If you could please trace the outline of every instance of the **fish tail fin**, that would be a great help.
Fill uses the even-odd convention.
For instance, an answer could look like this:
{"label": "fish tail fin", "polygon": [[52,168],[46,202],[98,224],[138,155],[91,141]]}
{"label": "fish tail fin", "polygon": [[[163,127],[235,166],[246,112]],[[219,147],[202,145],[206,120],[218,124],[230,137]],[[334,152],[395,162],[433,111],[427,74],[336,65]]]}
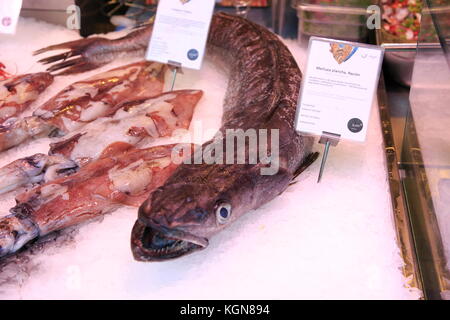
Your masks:
{"label": "fish tail fin", "polygon": [[103,58],[108,57],[102,60],[95,59],[98,55],[89,54],[89,50],[99,50],[103,49],[103,53],[107,52],[111,54],[111,40],[99,37],[92,37],[63,43],[46,47],[33,52],[33,55],[38,55],[50,51],[67,49],[69,51],[41,59],[37,61],[45,65],[54,63],[46,71],[51,72],[61,71],[55,75],[66,75],[88,71],[95,69],[113,60],[114,55],[103,54]]}

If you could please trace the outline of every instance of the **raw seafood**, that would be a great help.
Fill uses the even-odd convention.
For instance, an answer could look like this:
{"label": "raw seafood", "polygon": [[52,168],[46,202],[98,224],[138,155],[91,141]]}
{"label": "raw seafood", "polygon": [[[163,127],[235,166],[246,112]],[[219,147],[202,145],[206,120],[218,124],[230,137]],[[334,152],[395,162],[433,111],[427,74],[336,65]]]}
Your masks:
{"label": "raw seafood", "polygon": [[164,93],[155,97],[127,102],[123,104],[113,117],[103,118],[96,121],[83,128],[81,133],[79,133],[66,140],[51,145],[50,155],[61,155],[71,159],[80,164],[84,163],[90,159],[96,159],[100,154],[112,141],[117,142],[124,142],[130,144],[135,145],[144,139],[151,138],[151,139],[171,136],[176,129],[189,129],[195,107],[204,93],[200,90],[181,90]]}
{"label": "raw seafood", "polygon": [[[15,252],[29,241],[37,237],[90,219],[112,211],[121,205],[140,205],[152,190],[163,183],[177,166],[172,160],[173,145],[142,149],[137,149],[133,146],[144,139],[170,136],[176,129],[188,129],[196,105],[204,93],[199,90],[181,90],[162,94],[156,97],[127,102],[122,107],[112,118],[99,119],[83,128],[84,133],[78,133],[66,140],[53,144],[49,156],[41,154],[18,160],[0,170],[12,178],[4,177],[0,185],[0,189],[9,190],[30,182],[40,182],[45,179],[44,184],[20,195],[16,198],[17,206],[10,210],[12,214],[0,220],[0,256]],[[178,156],[182,158],[184,147],[179,152]],[[70,175],[61,177],[57,175]]]}
{"label": "raw seafood", "polygon": [[[224,113],[220,133],[226,134],[227,129],[242,129],[267,130],[275,144],[265,150],[252,150],[246,145],[245,154],[264,152],[262,158],[269,158],[279,150],[277,162],[279,169],[275,175],[262,175],[260,171],[268,166],[262,162],[238,164],[182,164],[161,188],[157,189],[140,208],[139,217],[132,232],[131,245],[135,259],[143,261],[158,261],[179,257],[206,247],[209,238],[243,214],[266,203],[284,191],[309,160],[313,138],[300,135],[294,130],[294,120],[301,78],[301,72],[289,51],[276,36],[263,27],[241,18],[222,13],[213,15],[207,49],[220,55],[230,68],[230,80],[224,104]],[[145,52],[152,29],[148,27],[132,33],[130,39],[108,40],[96,38],[50,47],[39,51],[70,48],[65,55],[76,56],[67,72],[76,72],[86,65],[95,66],[95,58],[88,53],[95,51],[102,52],[102,64],[112,61],[116,56],[133,51]],[[217,142],[223,146],[223,138],[218,141],[209,141],[202,146],[199,153],[210,152]],[[60,55],[53,58],[52,63],[66,58]],[[59,70],[66,66],[62,63],[53,66]],[[233,150],[226,150],[230,155]],[[236,163],[237,157],[235,152],[234,159]],[[277,141],[279,149],[275,150]]]}
{"label": "raw seafood", "polygon": [[70,137],[52,144],[48,155],[38,154],[17,160],[0,169],[0,194],[16,189],[24,185],[51,181],[59,177],[73,174],[80,167],[91,161],[98,159],[102,153],[112,142],[130,145],[136,145],[143,140],[171,136],[178,129],[188,129],[193,115],[194,109],[204,92],[198,90],[180,90],[162,94],[156,97],[127,102],[111,117],[98,119],[86,125],[81,131],[74,134]]}
{"label": "raw seafood", "polygon": [[39,62],[46,64],[57,62],[47,69],[50,72],[60,71],[57,75],[64,75],[83,72],[95,69],[125,55],[134,55],[143,56],[147,46],[149,37],[151,33],[151,28],[143,27],[132,32],[126,36],[118,39],[112,40],[99,37],[92,37],[85,39],[77,40],[51,46],[35,51],[35,55],[54,50],[71,49],[67,52],[39,60]]}
{"label": "raw seafood", "polygon": [[155,96],[163,93],[165,66],[159,63],[145,62],[139,62],[131,64],[102,73],[86,80],[77,82],[67,87],[35,111],[32,116],[5,123],[0,129],[0,152],[13,147],[29,139],[35,139],[45,136],[61,136],[73,131],[98,118],[114,114],[124,101],[133,100]]}
{"label": "raw seafood", "polygon": [[[16,252],[28,242],[37,237],[43,236],[57,230],[87,221],[112,211],[123,205],[139,206],[152,191],[163,183],[172,173],[176,169],[177,165],[171,161],[174,145],[161,146],[144,149],[137,149],[126,143],[114,143],[101,155],[99,159],[88,164],[72,176],[64,177],[42,185],[20,195],[16,199],[17,205],[11,209],[11,214],[0,219],[0,257]],[[183,157],[182,151],[187,149],[182,147],[177,153],[179,157]]]}
{"label": "raw seafood", "polygon": [[11,74],[5,70],[3,70],[7,67],[2,63],[0,61],[0,81],[5,80],[11,77]]}
{"label": "raw seafood", "polygon": [[11,118],[15,117],[28,108],[38,97],[45,89],[53,83],[53,76],[45,71],[40,73],[34,73],[11,77],[6,80],[0,81],[0,124]]}
{"label": "raw seafood", "polygon": [[16,160],[1,168],[0,169],[0,194],[6,193],[28,184],[40,183],[45,178],[45,172],[50,167],[58,166],[57,170],[61,175],[63,172],[63,166],[66,166],[68,170],[73,169],[71,170],[77,169],[77,165],[74,163],[70,166],[67,158],[56,156],[50,156],[39,153],[34,155]]}
{"label": "raw seafood", "polygon": [[166,182],[163,186],[157,189],[140,208],[138,218],[131,235],[131,247],[135,259],[142,261],[162,261],[183,256],[208,246],[209,238],[246,213],[259,207],[276,197],[285,190],[296,176],[316,156],[310,156],[313,138],[299,135],[294,128],[294,120],[301,78],[301,72],[289,51],[277,37],[266,29],[245,19],[221,13],[214,15],[210,30],[209,45],[222,53],[225,60],[230,62],[231,71],[220,132],[224,138],[205,143],[198,154],[206,154],[218,144],[220,148],[226,144],[224,140],[228,129],[243,129],[268,130],[271,136],[279,134],[279,141],[271,139],[272,143],[264,152],[263,158],[273,156],[279,146],[278,171],[272,175],[263,175],[261,171],[267,166],[261,159],[261,147],[257,151],[249,143],[245,147],[243,155],[260,154],[259,162],[253,164],[248,160],[243,164],[238,164],[238,152],[233,148],[224,150],[224,158],[232,154],[233,164],[182,164]]}

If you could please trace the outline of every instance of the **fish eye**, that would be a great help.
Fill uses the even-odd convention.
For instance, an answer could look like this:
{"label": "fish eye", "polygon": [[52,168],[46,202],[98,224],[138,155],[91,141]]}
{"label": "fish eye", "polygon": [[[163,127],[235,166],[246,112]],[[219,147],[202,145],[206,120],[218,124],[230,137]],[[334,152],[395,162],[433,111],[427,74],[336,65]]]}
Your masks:
{"label": "fish eye", "polygon": [[229,203],[223,202],[218,202],[218,204],[216,206],[216,216],[217,220],[220,224],[224,224],[228,222],[228,221],[231,216],[231,206]]}

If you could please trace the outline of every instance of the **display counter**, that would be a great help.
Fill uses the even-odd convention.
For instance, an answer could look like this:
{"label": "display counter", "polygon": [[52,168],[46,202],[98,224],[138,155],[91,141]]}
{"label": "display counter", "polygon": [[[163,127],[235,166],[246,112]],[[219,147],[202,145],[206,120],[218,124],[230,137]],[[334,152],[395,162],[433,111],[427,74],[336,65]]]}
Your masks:
{"label": "display counter", "polygon": [[[45,237],[27,249],[0,262],[0,298],[5,299],[238,299],[420,299],[422,294],[403,273],[405,263],[397,242],[378,106],[376,101],[372,110],[367,141],[362,144],[343,142],[331,151],[322,183],[316,183],[320,164],[318,160],[298,177],[295,183],[273,201],[248,214],[212,239],[207,249],[173,261],[146,263],[134,261],[130,248],[130,232],[137,215],[137,208],[121,208],[101,219]],[[42,71],[44,67],[36,62],[33,51],[52,44],[80,38],[75,31],[29,19],[21,18],[16,36],[0,36],[2,44],[1,61],[16,64],[18,73]],[[176,81],[175,89],[201,89],[205,91],[204,98],[196,109],[192,123],[202,121],[205,138],[219,128],[227,77],[208,58],[201,71],[185,71]],[[121,60],[97,70],[69,77],[58,77],[48,91],[33,104],[34,109],[69,84],[97,73],[131,61]],[[0,157],[0,167],[20,157],[48,150],[49,139],[27,143],[3,153]],[[285,40],[302,69],[306,55],[295,40]],[[0,210],[5,216],[14,204],[15,192],[0,197]],[[315,149],[321,153],[322,147],[316,144]]]}

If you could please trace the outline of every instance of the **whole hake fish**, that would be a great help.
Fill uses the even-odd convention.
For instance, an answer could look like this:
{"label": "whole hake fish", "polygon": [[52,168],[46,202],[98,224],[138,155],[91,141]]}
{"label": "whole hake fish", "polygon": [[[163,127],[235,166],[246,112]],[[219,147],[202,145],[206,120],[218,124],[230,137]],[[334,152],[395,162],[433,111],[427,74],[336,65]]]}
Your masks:
{"label": "whole hake fish", "polygon": [[[209,37],[209,48],[221,54],[230,67],[230,78],[224,105],[224,113],[220,132],[226,141],[215,140],[205,143],[199,153],[208,153],[214,143],[223,146],[229,141],[225,134],[231,129],[260,132],[266,132],[271,139],[271,143],[266,152],[267,157],[277,155],[279,168],[275,174],[263,174],[261,170],[268,169],[267,164],[262,161],[251,163],[249,155],[262,152],[247,144],[243,153],[247,156],[245,163],[239,165],[239,155],[235,148],[224,150],[224,157],[234,159],[233,164],[206,164],[184,164],[179,167],[163,186],[157,189],[139,209],[139,216],[132,231],[131,242],[132,251],[135,259],[141,261],[161,261],[186,255],[208,246],[209,239],[244,214],[259,207],[275,198],[285,190],[296,176],[315,155],[310,154],[313,142],[312,138],[299,135],[294,128],[294,120],[301,79],[301,73],[293,57],[287,48],[273,33],[262,27],[245,19],[224,14],[216,14],[213,19]],[[273,139],[278,134],[279,140]]]}
{"label": "whole hake fish", "polygon": [[[210,154],[217,158],[218,153],[223,152],[222,159],[228,159],[224,164],[203,161],[180,165],[164,185],[156,190],[140,207],[137,221],[132,231],[131,245],[134,258],[141,261],[161,261],[182,256],[207,247],[209,239],[244,214],[268,202],[283,192],[297,175],[318,155],[311,153],[313,138],[300,135],[294,130],[294,120],[301,79],[301,73],[292,55],[278,37],[263,27],[242,18],[222,13],[213,15],[207,49],[228,67],[230,76],[225,100],[221,129],[215,139],[205,143],[194,155],[195,160],[199,155]],[[62,61],[49,68],[50,72],[59,70],[64,74],[78,72],[98,67],[127,52],[144,52],[148,44],[152,29],[148,27],[131,32],[129,36],[114,40],[96,38],[75,41],[45,48],[35,53],[67,48],[69,52],[43,59],[43,63]],[[238,134],[243,133],[245,139],[255,131],[259,141],[270,139],[271,143],[263,148],[248,143],[238,154],[239,147],[220,149],[228,142],[227,133],[231,130]],[[278,169],[270,174],[263,174],[264,169]],[[260,161],[249,161],[256,152]],[[70,62],[64,60],[68,56],[74,59]],[[273,159],[271,164],[263,159]],[[246,161],[240,161],[243,154]]]}

